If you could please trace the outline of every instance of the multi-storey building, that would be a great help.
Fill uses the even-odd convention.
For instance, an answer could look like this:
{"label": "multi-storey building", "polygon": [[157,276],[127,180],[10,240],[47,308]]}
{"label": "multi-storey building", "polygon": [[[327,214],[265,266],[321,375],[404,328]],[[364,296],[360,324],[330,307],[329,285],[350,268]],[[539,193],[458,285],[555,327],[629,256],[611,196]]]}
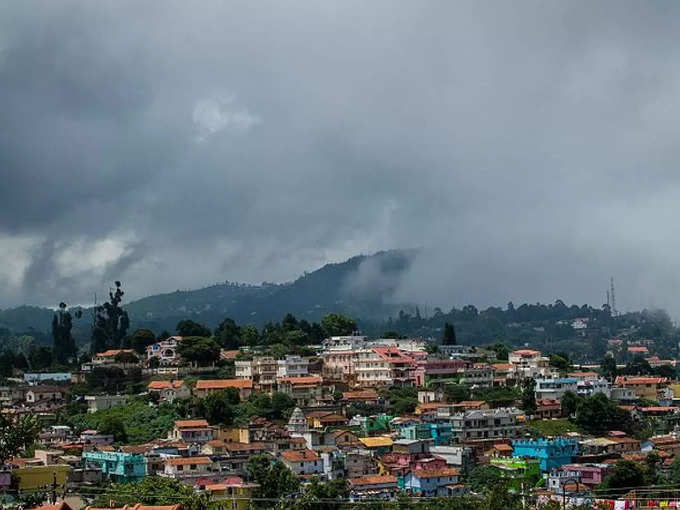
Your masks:
{"label": "multi-storey building", "polygon": [[548,399],[555,399],[560,400],[568,390],[576,394],[578,380],[574,378],[558,378],[556,379],[536,379],[535,393],[535,397],[537,400]]}
{"label": "multi-storey building", "polygon": [[373,387],[397,385],[411,385],[415,383],[416,360],[406,352],[394,347],[375,347],[355,352],[353,358],[354,372],[356,376],[356,384],[363,387]]}
{"label": "multi-storey building", "polygon": [[278,380],[278,387],[279,391],[288,395],[295,401],[296,405],[303,407],[315,404],[323,400],[328,393],[332,393],[333,387],[323,386],[323,379],[318,376],[307,376],[301,377],[283,378]]}
{"label": "multi-storey building", "polygon": [[86,467],[96,467],[100,468],[104,477],[114,482],[123,482],[138,481],[147,476],[147,460],[145,456],[140,454],[127,453],[122,451],[102,451],[95,449],[93,450],[85,451],[82,456]]}
{"label": "multi-storey building", "polygon": [[656,400],[657,398],[658,391],[664,388],[667,384],[667,378],[661,377],[629,376],[618,376],[615,380],[615,385],[618,386],[631,389],[637,397],[652,400]]}
{"label": "multi-storey building", "polygon": [[196,457],[181,457],[167,458],[164,470],[160,475],[166,477],[174,478],[181,481],[186,484],[191,485],[195,484],[198,479],[206,479],[217,478],[219,475],[219,465],[214,462],[208,456],[200,456]]}
{"label": "multi-storey building", "polygon": [[182,340],[182,336],[172,336],[168,338],[147,346],[146,351],[147,362],[153,358],[158,359],[161,365],[173,365],[179,363],[180,357],[177,352],[178,343]]}
{"label": "multi-storey building", "polygon": [[611,397],[611,385],[605,378],[599,377],[590,377],[578,381],[577,386],[577,394],[583,396],[590,396],[600,392],[609,398]]}
{"label": "multi-storey building", "polygon": [[499,438],[504,437],[513,438],[518,436],[521,430],[521,425],[518,421],[518,417],[523,414],[518,408],[501,408],[499,409],[470,411],[451,415],[449,419],[452,426],[452,441],[460,443],[467,440],[478,439]]}
{"label": "multi-storey building", "polygon": [[425,360],[418,362],[414,372],[415,383],[417,386],[426,387],[433,383],[438,384],[443,384],[453,382],[457,382],[460,376],[459,371],[468,367],[471,365],[468,361],[460,359],[450,359],[438,360]]}
{"label": "multi-storey building", "polygon": [[549,365],[549,358],[542,355],[540,351],[532,349],[521,349],[510,352],[508,360],[509,363],[515,365],[517,375],[525,378],[546,377],[551,376],[554,371]]}
{"label": "multi-storey building", "polygon": [[309,375],[309,360],[300,356],[294,355],[287,355],[283,360],[277,360],[277,369],[276,378],[290,378],[303,377]]}
{"label": "multi-storey building", "polygon": [[265,357],[256,357],[252,360],[241,360],[235,361],[235,375],[236,379],[249,380],[253,382],[253,388],[257,391],[265,392],[269,393],[273,392],[276,386],[277,371],[278,365],[276,359],[272,357],[267,356]]}
{"label": "multi-storey building", "polygon": [[459,383],[471,386],[484,387],[492,387],[494,380],[494,368],[492,365],[484,363],[475,363],[471,366],[463,369],[459,372]]}
{"label": "multi-storey building", "polygon": [[251,380],[235,379],[216,379],[210,380],[206,379],[202,379],[197,381],[193,391],[194,395],[200,398],[204,398],[209,394],[226,390],[229,388],[234,388],[238,390],[241,401],[246,401],[251,394],[253,389],[253,383]]}
{"label": "multi-storey building", "polygon": [[542,439],[520,440],[513,441],[513,455],[517,457],[527,457],[540,459],[540,468],[542,472],[549,472],[553,469],[572,462],[572,457],[578,454],[578,443],[575,439],[559,438],[554,439]]}
{"label": "multi-storey building", "polygon": [[192,420],[178,420],[174,422],[174,427],[169,433],[169,439],[186,442],[187,443],[205,443],[213,439],[213,430],[209,425],[207,421],[203,419],[196,419]]}
{"label": "multi-storey building", "polygon": [[323,462],[317,452],[307,449],[300,450],[286,450],[281,452],[281,461],[292,471],[298,475],[318,475],[322,474],[324,469]]}

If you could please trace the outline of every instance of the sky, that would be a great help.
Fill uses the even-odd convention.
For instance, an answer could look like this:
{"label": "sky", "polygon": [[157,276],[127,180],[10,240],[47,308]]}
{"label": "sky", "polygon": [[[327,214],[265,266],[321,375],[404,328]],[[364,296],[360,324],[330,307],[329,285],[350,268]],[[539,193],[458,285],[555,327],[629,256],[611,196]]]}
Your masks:
{"label": "sky", "polygon": [[87,303],[122,279],[129,299],[224,281],[289,281],[326,263],[390,248],[419,248],[419,255],[399,286],[397,299],[437,306],[534,302],[603,303],[610,276],[614,276],[620,310],[661,306],[680,318],[676,293],[680,283],[680,143],[680,3],[667,1],[362,1],[37,1],[11,0],[0,3],[0,308],[22,304]]}

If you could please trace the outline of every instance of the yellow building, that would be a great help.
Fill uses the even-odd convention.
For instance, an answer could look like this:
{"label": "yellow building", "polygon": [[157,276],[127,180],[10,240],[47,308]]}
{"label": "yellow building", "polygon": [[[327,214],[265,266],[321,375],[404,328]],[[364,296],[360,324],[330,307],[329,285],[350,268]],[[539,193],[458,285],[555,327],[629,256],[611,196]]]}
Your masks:
{"label": "yellow building", "polygon": [[12,471],[12,475],[16,477],[17,483],[17,488],[21,490],[27,490],[44,488],[52,486],[55,480],[56,473],[56,485],[61,486],[66,485],[71,469],[70,465],[60,464],[44,466],[29,466],[16,469]]}
{"label": "yellow building", "polygon": [[250,443],[250,432],[248,428],[238,427],[222,427],[217,430],[217,439],[218,439],[227,443]]}
{"label": "yellow building", "polygon": [[232,510],[248,510],[254,490],[259,487],[260,484],[239,482],[229,482],[229,479],[226,483],[207,485],[205,489],[209,492],[213,500],[222,502],[221,507],[228,508]]}
{"label": "yellow building", "polygon": [[618,376],[615,380],[615,386],[619,386],[631,389],[636,396],[636,397],[651,400],[657,400],[658,396],[658,391],[666,386],[669,379],[662,377],[636,376]]}

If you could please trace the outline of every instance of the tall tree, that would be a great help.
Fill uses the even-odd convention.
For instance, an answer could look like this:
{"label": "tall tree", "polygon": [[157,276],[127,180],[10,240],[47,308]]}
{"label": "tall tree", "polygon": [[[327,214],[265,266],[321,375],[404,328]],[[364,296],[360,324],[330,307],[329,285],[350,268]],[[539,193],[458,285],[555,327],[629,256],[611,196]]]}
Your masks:
{"label": "tall tree", "polygon": [[327,336],[337,336],[350,335],[356,331],[356,320],[341,314],[332,313],[327,315],[322,318],[321,325],[324,331]]}
{"label": "tall tree", "polygon": [[[55,355],[56,361],[63,364],[76,357],[77,353],[76,344],[71,332],[73,324],[73,315],[68,311],[66,303],[60,302],[58,311],[53,316],[52,324],[53,348]],[[81,313],[79,310],[75,314],[78,319]]]}
{"label": "tall tree", "polygon": [[151,329],[142,328],[134,331],[131,336],[131,346],[136,352],[140,354],[144,354],[146,350],[147,346],[152,345],[156,340],[155,334]]}
{"label": "tall tree", "polygon": [[211,332],[208,328],[201,324],[191,320],[182,320],[177,324],[176,328],[177,334],[183,337],[188,336],[211,337]]}
{"label": "tall tree", "polygon": [[442,341],[442,345],[456,345],[457,342],[456,337],[455,329],[452,323],[446,322],[444,325]]}
{"label": "tall tree", "polygon": [[535,389],[536,383],[533,378],[527,378],[523,384],[522,395],[522,409],[527,413],[533,413],[536,411],[537,407],[535,396]]}
{"label": "tall tree", "polygon": [[93,353],[100,352],[109,349],[115,349],[120,347],[123,339],[125,337],[130,324],[128,315],[121,305],[124,292],[121,287],[121,281],[115,281],[115,291],[111,290],[109,293],[109,301],[95,307],[95,315],[91,343],[91,349]]}
{"label": "tall tree", "polygon": [[232,318],[225,318],[214,331],[215,340],[226,349],[237,349],[241,343],[241,329]]}

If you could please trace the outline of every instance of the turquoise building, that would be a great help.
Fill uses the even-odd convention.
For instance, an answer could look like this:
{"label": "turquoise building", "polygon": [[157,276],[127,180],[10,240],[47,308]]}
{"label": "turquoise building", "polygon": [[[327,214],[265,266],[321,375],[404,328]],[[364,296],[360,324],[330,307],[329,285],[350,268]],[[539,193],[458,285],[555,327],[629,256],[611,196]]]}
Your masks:
{"label": "turquoise building", "polygon": [[91,467],[100,467],[103,477],[115,482],[133,482],[138,481],[147,476],[147,460],[144,455],[127,453],[118,451],[103,451],[94,450],[84,452],[82,456],[86,466]]}
{"label": "turquoise building", "polygon": [[571,463],[572,457],[578,455],[578,444],[575,439],[563,438],[557,438],[553,439],[513,440],[513,457],[527,457],[540,459],[540,470],[543,472],[548,472],[557,467]]}
{"label": "turquoise building", "polygon": [[403,427],[399,430],[401,439],[416,440],[434,439],[434,446],[446,445],[450,444],[452,435],[452,427],[450,423],[418,423]]}

